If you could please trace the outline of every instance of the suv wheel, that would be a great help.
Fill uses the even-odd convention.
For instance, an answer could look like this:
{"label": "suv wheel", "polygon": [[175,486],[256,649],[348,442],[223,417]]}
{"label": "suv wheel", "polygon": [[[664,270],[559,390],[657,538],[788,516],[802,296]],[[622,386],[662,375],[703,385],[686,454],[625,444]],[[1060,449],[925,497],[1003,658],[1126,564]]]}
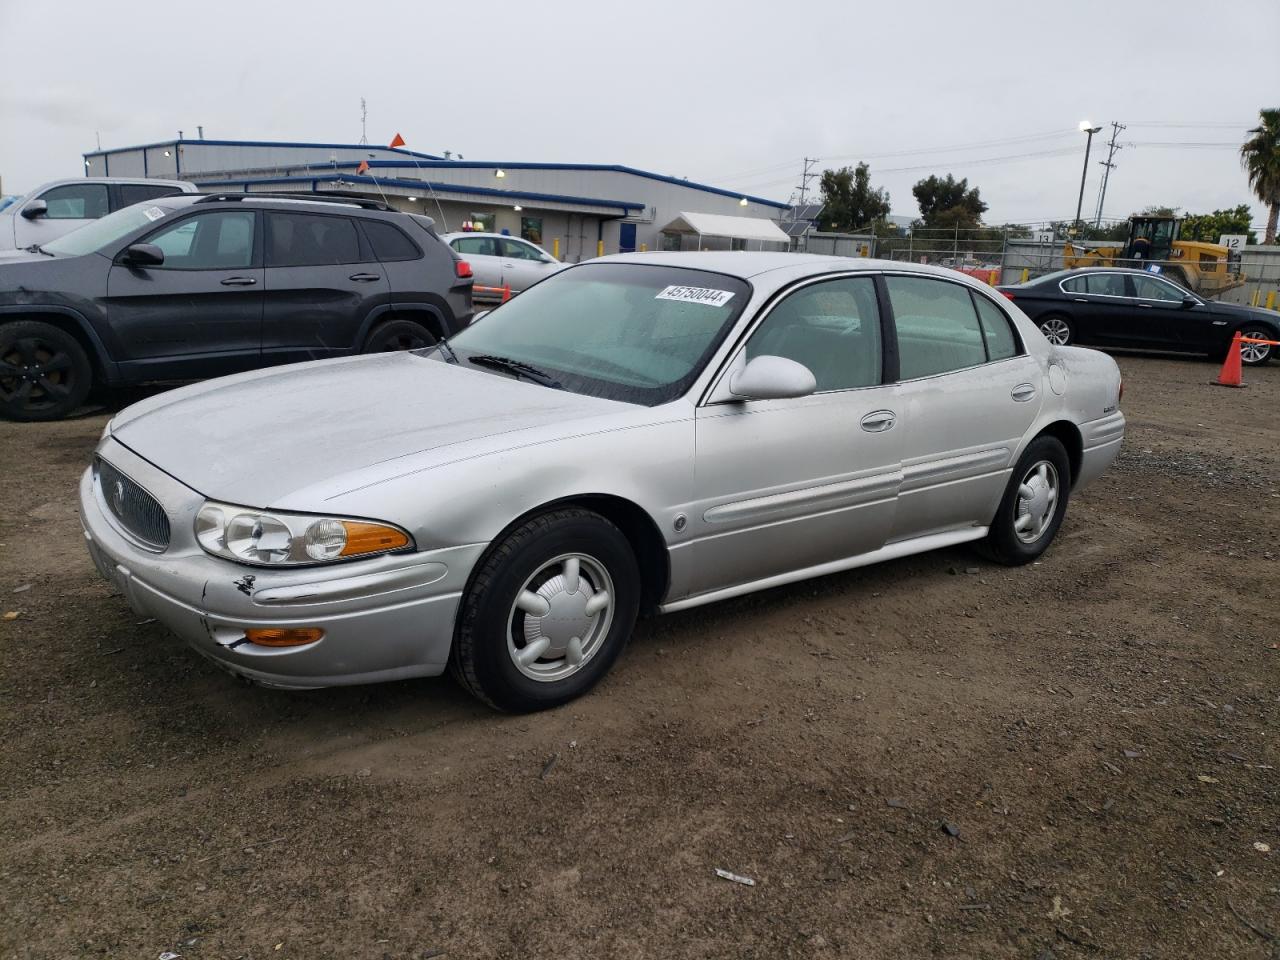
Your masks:
{"label": "suv wheel", "polygon": [[431,346],[437,342],[435,337],[424,327],[415,321],[400,319],[393,319],[380,324],[373,329],[368,336],[361,352],[366,353],[399,351],[421,349]]}
{"label": "suv wheel", "polygon": [[63,419],[84,403],[92,384],[92,368],[88,357],[75,337],[53,325],[36,321],[20,321],[0,326],[0,414],[7,419],[26,422]]}

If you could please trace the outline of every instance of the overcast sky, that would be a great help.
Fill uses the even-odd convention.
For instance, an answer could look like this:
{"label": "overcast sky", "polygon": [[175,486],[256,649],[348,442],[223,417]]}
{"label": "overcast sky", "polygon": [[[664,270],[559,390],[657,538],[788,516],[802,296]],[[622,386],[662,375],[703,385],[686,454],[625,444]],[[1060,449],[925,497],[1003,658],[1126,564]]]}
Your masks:
{"label": "overcast sky", "polygon": [[1083,209],[1094,210],[1109,121],[1127,122],[1107,196],[1106,214],[1122,217],[1150,203],[1199,212],[1251,201],[1256,224],[1265,217],[1241,171],[1236,148],[1261,107],[1280,107],[1280,3],[1275,0],[1039,3],[869,2],[573,2],[515,3],[342,2],[131,5],[0,0],[5,82],[0,87],[0,176],[4,193],[22,193],[48,179],[80,175],[84,151],[150,142],[204,129],[207,138],[355,142],[360,138],[360,96],[368,99],[368,141],[383,144],[399,131],[414,150],[461,153],[468,159],[621,163],[786,201],[799,180],[803,156],[821,158],[816,169],[869,160],[874,182],[890,190],[894,214],[916,215],[910,186],[929,173],[965,175],[989,204],[988,223],[1073,217],[1086,138],[1076,128],[1083,118],[1105,127],[1095,139]]}

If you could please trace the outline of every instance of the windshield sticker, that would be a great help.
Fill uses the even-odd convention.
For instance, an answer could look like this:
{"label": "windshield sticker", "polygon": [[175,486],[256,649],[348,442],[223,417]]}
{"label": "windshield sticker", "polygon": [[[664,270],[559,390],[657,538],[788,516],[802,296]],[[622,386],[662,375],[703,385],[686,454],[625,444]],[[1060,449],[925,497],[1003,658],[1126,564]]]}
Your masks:
{"label": "windshield sticker", "polygon": [[728,303],[734,295],[733,291],[678,285],[669,285],[656,295],[655,299],[670,300],[703,304],[717,307],[721,307]]}
{"label": "windshield sticker", "polygon": [[165,213],[163,209],[156,206],[152,206],[142,211],[149,221],[153,222],[163,217]]}

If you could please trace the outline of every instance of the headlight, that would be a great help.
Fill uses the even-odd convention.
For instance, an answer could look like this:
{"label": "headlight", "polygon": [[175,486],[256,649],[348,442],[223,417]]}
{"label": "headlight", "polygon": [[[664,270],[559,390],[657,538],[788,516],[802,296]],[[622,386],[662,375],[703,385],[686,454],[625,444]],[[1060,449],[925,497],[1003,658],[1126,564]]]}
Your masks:
{"label": "headlight", "polygon": [[212,554],[243,563],[267,566],[286,566],[351,559],[414,548],[412,538],[401,528],[371,521],[262,511],[209,501],[196,514],[195,535],[202,548]]}

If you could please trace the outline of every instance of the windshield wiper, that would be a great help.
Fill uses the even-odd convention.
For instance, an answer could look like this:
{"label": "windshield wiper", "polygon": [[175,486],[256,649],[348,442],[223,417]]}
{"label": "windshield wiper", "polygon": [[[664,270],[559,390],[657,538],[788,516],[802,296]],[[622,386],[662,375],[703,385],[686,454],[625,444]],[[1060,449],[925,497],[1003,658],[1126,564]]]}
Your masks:
{"label": "windshield wiper", "polygon": [[451,346],[444,340],[440,340],[437,345],[445,356],[448,363],[459,364],[458,356]]}
{"label": "windshield wiper", "polygon": [[51,257],[55,257],[55,255],[42,248],[40,244],[34,243],[26,248],[25,247],[25,252],[30,252],[39,253]]}
{"label": "windshield wiper", "polygon": [[490,367],[510,372],[544,386],[556,389],[564,389],[561,383],[538,368],[518,360],[496,355],[485,355],[481,354],[467,358],[471,364]]}

